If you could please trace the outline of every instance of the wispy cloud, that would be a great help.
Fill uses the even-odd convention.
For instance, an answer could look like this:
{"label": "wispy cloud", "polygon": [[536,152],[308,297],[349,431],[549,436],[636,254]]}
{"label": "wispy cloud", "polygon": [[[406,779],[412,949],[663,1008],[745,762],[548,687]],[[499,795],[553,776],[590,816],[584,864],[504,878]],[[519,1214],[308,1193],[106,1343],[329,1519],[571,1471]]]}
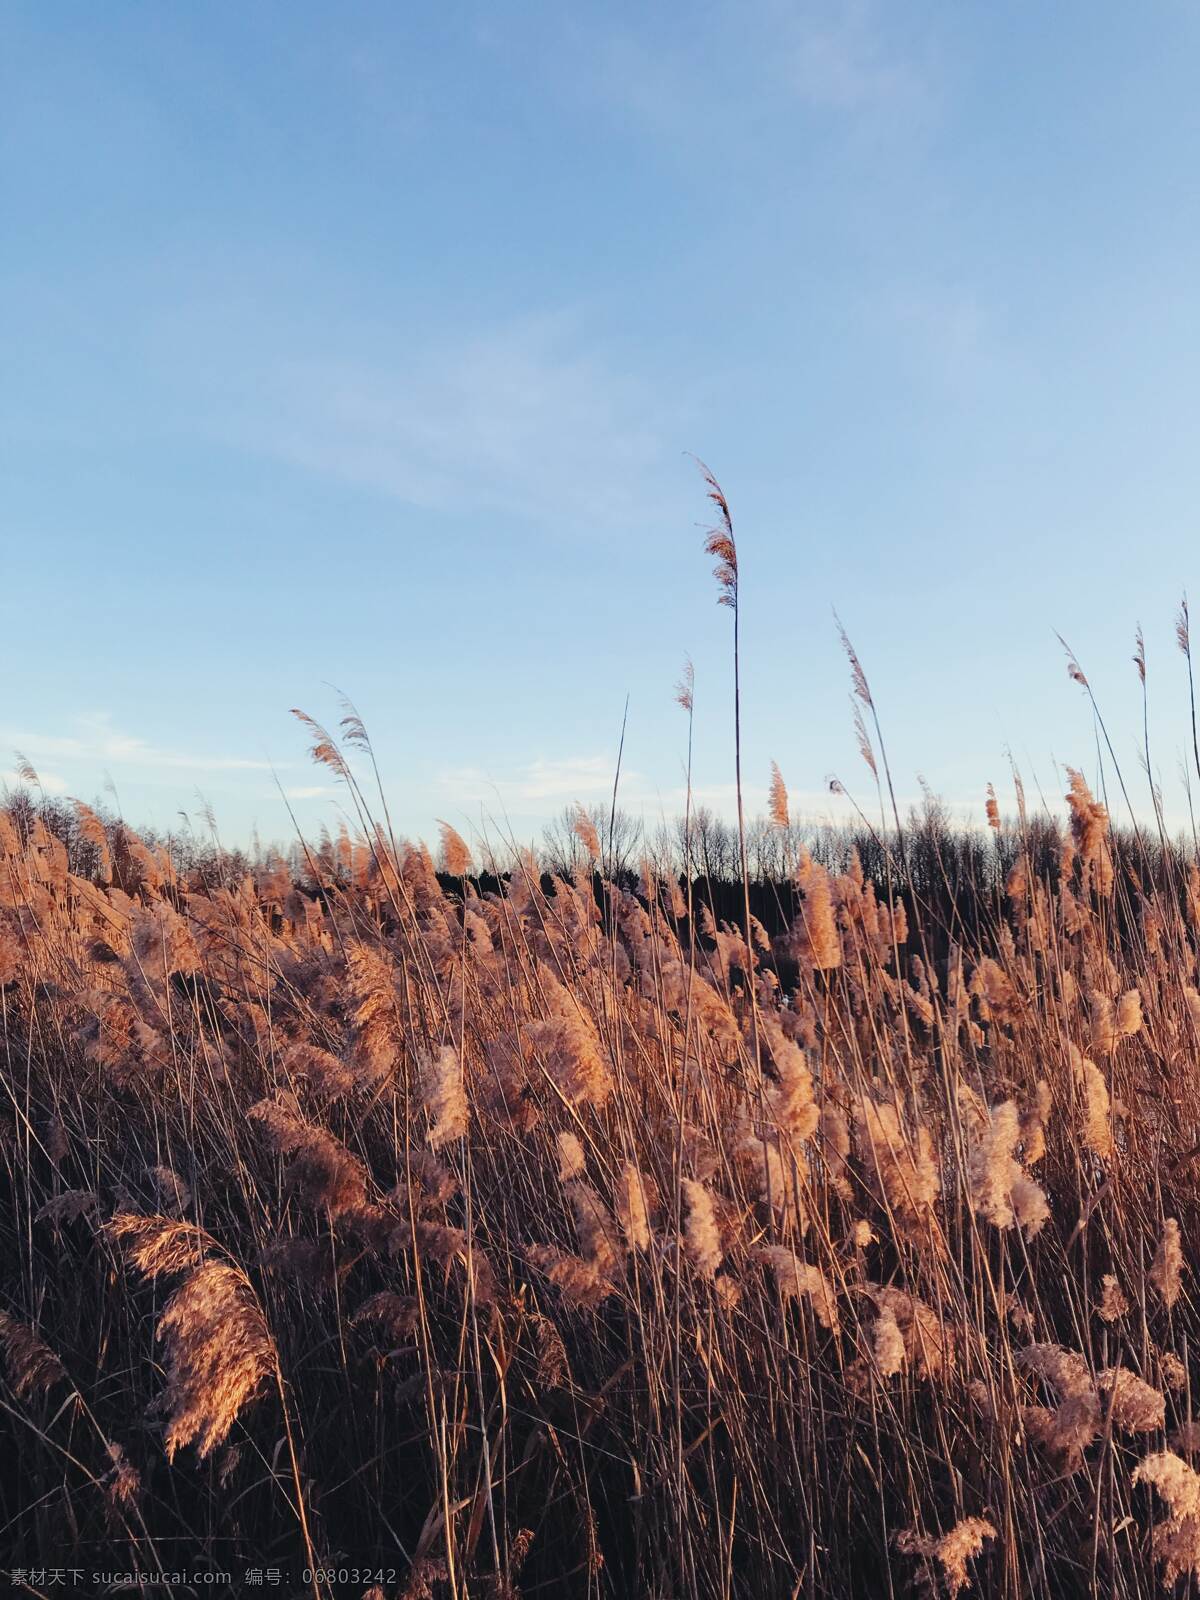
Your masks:
{"label": "wispy cloud", "polygon": [[886,14],[868,0],[820,0],[802,5],[772,3],[767,10],[779,29],[779,59],[782,72],[799,97],[811,107],[846,113],[910,112],[927,108],[932,93],[927,71],[910,55],[905,55],[888,35]]}
{"label": "wispy cloud", "polygon": [[[327,477],[423,507],[454,512],[505,511],[560,528],[593,525],[635,512],[649,518],[666,500],[667,473],[678,469],[679,440],[687,436],[677,401],[667,407],[653,387],[625,369],[580,312],[558,311],[430,337],[410,328],[403,340],[346,324],[333,347],[277,337],[249,327],[237,364],[203,375],[205,426],[246,447]],[[194,308],[189,330],[167,330],[165,355],[192,363],[181,343],[193,339],[204,310]]]}
{"label": "wispy cloud", "polygon": [[864,315],[878,324],[885,336],[891,337],[911,364],[932,379],[953,387],[993,381],[997,366],[1016,369],[1022,357],[1018,338],[995,327],[987,302],[971,287],[953,284],[895,287],[879,295],[874,302],[864,307]]}
{"label": "wispy cloud", "polygon": [[[439,779],[441,798],[434,802],[439,808],[452,807],[468,826],[481,815],[510,823],[516,835],[532,838],[562,815],[564,808],[575,802],[607,810],[612,790],[614,756],[600,755],[557,760],[540,760],[504,771],[464,768],[443,773]],[[674,827],[684,815],[687,793],[684,783],[656,784],[649,774],[623,769],[618,797],[618,807],[643,825],[649,837],[661,826]],[[793,820],[811,826],[855,822],[856,814],[849,798],[823,788],[812,790],[792,789],[790,800]],[[733,828],[737,819],[736,787],[732,781],[696,782],[690,795],[693,820],[704,810]],[[767,786],[750,783],[742,790],[748,821],[766,814]]]}
{"label": "wispy cloud", "polygon": [[896,28],[896,12],[873,0],[727,0],[707,9],[695,27],[656,34],[606,25],[593,29],[577,22],[572,26],[581,75],[594,93],[623,119],[670,143],[706,141],[719,129],[724,145],[762,136],[764,120],[787,120],[799,109],[854,125],[886,123],[891,129],[922,122],[938,102],[940,78],[935,55],[912,27]]}
{"label": "wispy cloud", "polygon": [[115,726],[109,712],[83,714],[74,720],[77,732],[70,734],[54,734],[38,730],[0,728],[0,748],[7,746],[28,756],[45,782],[38,761],[43,758],[111,767],[146,769],[156,768],[203,773],[243,771],[270,771],[273,764],[267,760],[174,750],[154,745],[143,738],[123,732]]}
{"label": "wispy cloud", "polygon": [[[550,802],[588,801],[612,791],[615,757],[608,755],[593,755],[554,760],[538,759],[506,772],[491,772],[475,767],[466,767],[443,772],[439,781],[450,802],[464,807],[498,802],[524,809]],[[637,773],[625,773],[622,781],[637,782]]]}
{"label": "wispy cloud", "polygon": [[[446,803],[467,813],[500,805],[527,820],[534,817],[549,820],[571,802],[607,804],[612,792],[615,756],[608,754],[540,760],[499,772],[470,766],[444,772],[438,781]],[[617,805],[634,816],[644,817],[650,826],[660,819],[672,819],[683,814],[688,793],[684,784],[657,785],[647,774],[623,767]],[[729,821],[736,817],[736,785],[732,782],[698,783],[692,788],[692,808],[705,807]],[[809,816],[837,814],[849,809],[848,803],[822,791],[792,793],[795,812]],[[757,815],[765,809],[768,794],[764,785],[744,785],[743,794],[748,815]]]}
{"label": "wispy cloud", "polygon": [[[38,781],[45,794],[56,795],[67,794],[69,787],[67,781],[60,775],[38,767],[37,772]],[[26,781],[14,767],[13,769],[0,769],[0,788],[26,787]]]}

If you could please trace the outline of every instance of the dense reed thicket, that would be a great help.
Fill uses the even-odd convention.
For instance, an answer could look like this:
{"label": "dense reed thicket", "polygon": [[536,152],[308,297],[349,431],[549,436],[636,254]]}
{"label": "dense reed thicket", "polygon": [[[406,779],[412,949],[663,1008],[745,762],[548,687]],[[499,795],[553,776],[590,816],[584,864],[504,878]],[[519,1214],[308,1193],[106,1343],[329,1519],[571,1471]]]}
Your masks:
{"label": "dense reed thicket", "polygon": [[[676,878],[599,888],[590,868],[551,883],[529,859],[498,890],[477,894],[468,847],[447,829],[443,866],[367,824],[347,859],[314,852],[300,875],[267,864],[231,883],[180,875],[166,854],[80,810],[87,870],[29,808],[0,813],[2,1109],[3,1538],[28,1566],[280,1568],[297,1592],[306,1567],[383,1569],[385,1594],[897,1595],[978,1585],[992,1595],[1142,1594],[1200,1569],[1200,1432],[1192,1418],[1193,1285],[1200,1143],[1200,872],[1160,856],[1157,884],[1115,870],[1105,812],[1075,775],[1057,858],[1035,872],[1018,817],[1003,902],[968,948],[950,925],[928,926],[898,863],[892,904],[852,861],[836,875],[803,853],[792,866],[798,911],[781,936],[719,923]],[[581,818],[587,856],[602,842]]]}
{"label": "dense reed thicket", "polygon": [[[951,829],[937,813],[839,838],[798,836],[776,771],[765,830],[775,868],[755,871],[739,794],[735,872],[723,884],[703,857],[690,804],[676,856],[618,859],[616,820],[570,815],[571,860],[482,861],[444,824],[441,867],[371,810],[356,773],[374,768],[364,728],[348,715],[340,742],[307,718],[315,758],[341,779],[358,830],[281,860],[171,851],[89,811],[10,800],[0,823],[0,1538],[35,1594],[49,1569],[230,1573],[234,1584],[338,1596],[950,1596],[1145,1596],[1200,1579],[1200,1420],[1193,1417],[1200,1167],[1200,864],[1156,827],[1116,838],[1081,773],[1070,772],[1063,824],[988,800],[989,844]],[[848,643],[862,750],[883,795],[892,789],[866,676]],[[709,479],[720,522],[709,543],[737,637],[738,561],[723,495]]]}

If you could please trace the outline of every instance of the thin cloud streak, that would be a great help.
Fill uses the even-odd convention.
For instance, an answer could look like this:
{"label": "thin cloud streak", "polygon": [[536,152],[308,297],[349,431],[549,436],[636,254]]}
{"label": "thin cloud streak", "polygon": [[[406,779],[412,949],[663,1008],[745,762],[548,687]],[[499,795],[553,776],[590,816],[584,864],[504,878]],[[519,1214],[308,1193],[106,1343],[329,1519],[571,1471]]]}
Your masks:
{"label": "thin cloud streak", "polygon": [[[610,525],[615,514],[647,521],[666,511],[669,475],[677,469],[677,439],[687,436],[686,402],[665,404],[646,381],[624,370],[579,313],[570,310],[516,318],[424,343],[410,331],[402,348],[388,348],[394,335],[344,324],[335,347],[327,351],[284,328],[246,327],[238,364],[212,371],[197,356],[194,330],[208,321],[203,307],[192,307],[186,326],[159,329],[160,359],[197,376],[197,426],[304,471],[430,510],[457,513],[500,511],[561,530]],[[596,462],[604,462],[604,495],[595,490]]]}
{"label": "thin cloud streak", "polygon": [[[764,118],[784,126],[800,112],[846,131],[894,135],[924,127],[935,117],[942,99],[944,70],[929,42],[915,43],[910,29],[901,43],[887,11],[868,0],[746,0],[712,8],[708,27],[646,37],[642,30],[571,23],[570,34],[580,84],[609,110],[665,145],[683,148],[710,140],[715,126],[728,146],[760,135]],[[738,86],[754,84],[754,115],[748,120]],[[697,118],[698,99],[729,114]]]}
{"label": "thin cloud streak", "polygon": [[[61,775],[38,768],[37,774],[39,785],[46,795],[63,795],[67,793],[70,786]],[[13,789],[27,787],[26,781],[16,769],[0,769],[0,789],[5,788]]]}
{"label": "thin cloud streak", "polygon": [[[521,805],[556,799],[568,802],[574,799],[583,800],[612,791],[615,766],[614,758],[605,754],[555,760],[537,759],[506,774],[489,772],[481,768],[469,767],[444,772],[438,781],[452,803],[467,807],[497,797],[504,804]],[[636,781],[637,774],[626,774],[629,782]]]}
{"label": "thin cloud streak", "polygon": [[83,731],[74,735],[58,735],[26,730],[0,729],[0,743],[28,754],[35,766],[40,757],[108,766],[185,770],[197,772],[268,771],[281,764],[259,759],[219,755],[202,755],[156,747],[141,737],[125,733],[114,727],[109,713],[83,715],[76,719]]}

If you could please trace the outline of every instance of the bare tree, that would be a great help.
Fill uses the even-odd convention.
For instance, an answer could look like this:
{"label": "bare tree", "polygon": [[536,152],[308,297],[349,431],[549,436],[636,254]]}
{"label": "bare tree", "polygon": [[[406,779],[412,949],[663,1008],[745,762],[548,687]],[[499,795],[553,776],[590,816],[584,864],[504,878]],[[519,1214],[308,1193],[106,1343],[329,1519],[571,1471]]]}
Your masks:
{"label": "bare tree", "polygon": [[700,806],[693,815],[692,834],[693,859],[701,875],[714,880],[734,879],[739,873],[738,837],[736,831],[707,807]]}
{"label": "bare tree", "polygon": [[[618,808],[614,814],[604,804],[582,808],[584,815],[594,828],[602,851],[601,868],[606,876],[615,877],[637,869],[643,831],[640,820]],[[561,813],[542,830],[542,865],[547,872],[561,876],[572,876],[578,870],[588,868],[589,854],[576,829],[581,809],[573,805],[564,807]]]}

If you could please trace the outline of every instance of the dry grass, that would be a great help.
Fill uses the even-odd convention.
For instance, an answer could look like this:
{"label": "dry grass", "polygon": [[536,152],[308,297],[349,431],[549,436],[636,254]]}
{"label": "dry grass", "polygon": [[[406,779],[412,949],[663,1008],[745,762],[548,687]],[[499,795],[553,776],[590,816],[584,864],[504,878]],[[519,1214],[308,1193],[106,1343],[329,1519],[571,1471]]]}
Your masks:
{"label": "dry grass", "polygon": [[[1142,873],[1120,870],[1105,811],[1073,772],[1056,861],[1039,872],[1025,821],[987,812],[1015,864],[977,935],[933,913],[912,886],[901,832],[892,833],[880,882],[797,855],[798,916],[779,938],[702,917],[691,883],[644,874],[637,892],[592,875],[605,843],[581,815],[588,867],[552,883],[525,857],[498,893],[479,893],[469,846],[442,829],[453,884],[370,816],[349,756],[366,736],[351,718],[348,750],[311,722],[315,750],[361,809],[359,839],[307,853],[299,873],[270,862],[221,887],[81,807],[74,858],[36,815],[0,811],[0,1418],[7,1444],[0,1507],[4,1544],[47,1565],[285,1567],[297,1592],[305,1564],[396,1569],[385,1595],[833,1596],[978,1591],[996,1596],[1143,1595],[1200,1578],[1200,1433],[1192,1414],[1200,1099],[1200,879],[1164,852]],[[771,814],[787,826],[787,794],[776,770]],[[724,595],[737,561],[716,544]],[[851,652],[860,701],[875,713],[862,669]]]}

